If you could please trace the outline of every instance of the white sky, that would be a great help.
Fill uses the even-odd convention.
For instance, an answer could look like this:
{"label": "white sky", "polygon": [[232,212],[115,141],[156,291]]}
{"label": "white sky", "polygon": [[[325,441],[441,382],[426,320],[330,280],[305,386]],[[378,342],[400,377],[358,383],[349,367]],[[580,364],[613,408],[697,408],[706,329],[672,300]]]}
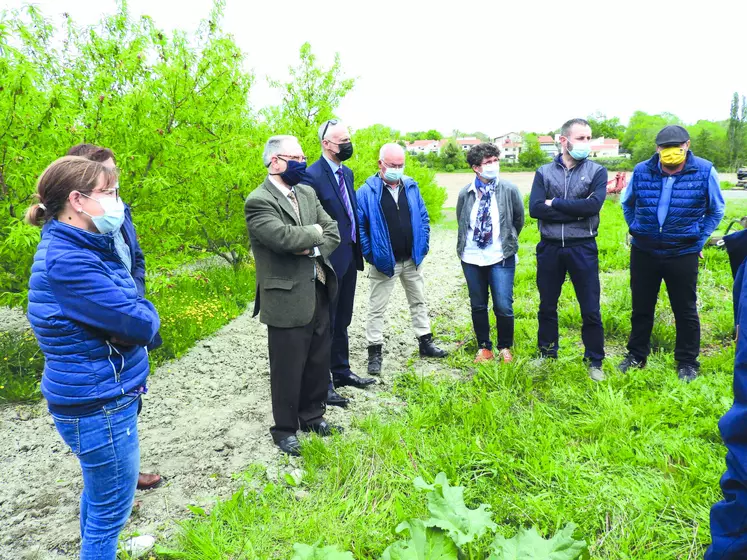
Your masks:
{"label": "white sky", "polygon": [[[344,74],[357,78],[355,88],[345,99],[337,113],[355,129],[379,122],[404,132],[435,128],[448,135],[455,129],[469,133],[479,130],[491,135],[522,130],[545,132],[557,128],[567,119],[600,111],[627,121],[635,110],[674,113],[689,124],[699,119],[726,120],[733,91],[747,95],[747,4],[744,0],[633,0],[610,2],[559,0],[474,0],[465,2],[437,0],[342,0],[318,2],[296,0],[228,0],[223,25],[247,54],[247,64],[259,78],[251,99],[256,106],[278,103],[278,98],[266,85],[265,76],[285,80],[288,66],[297,64],[299,47],[307,40],[322,64],[331,65],[335,51],[341,54]],[[210,10],[212,0],[128,0],[133,15],[149,14],[160,28],[193,31]],[[103,13],[115,11],[115,0],[36,0],[45,14],[53,17],[68,11],[79,25],[95,23]],[[0,0],[0,8],[16,8],[28,2],[20,0]]]}

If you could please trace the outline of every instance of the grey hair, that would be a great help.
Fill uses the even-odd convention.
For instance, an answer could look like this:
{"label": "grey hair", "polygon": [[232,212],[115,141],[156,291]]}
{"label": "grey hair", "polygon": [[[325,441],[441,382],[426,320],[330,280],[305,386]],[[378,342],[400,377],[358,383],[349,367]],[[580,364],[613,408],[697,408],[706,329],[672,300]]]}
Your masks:
{"label": "grey hair", "polygon": [[263,153],[263,162],[265,167],[269,167],[272,157],[277,155],[280,152],[285,141],[292,139],[297,141],[297,137],[290,135],[277,135],[269,138],[266,143]]}
{"label": "grey hair", "polygon": [[570,132],[573,125],[577,125],[588,126],[590,127],[590,123],[586,120],[581,118],[575,118],[569,120],[562,125],[560,133],[562,137],[563,136],[567,138]]}
{"label": "grey hair", "polygon": [[[329,119],[323,122],[320,126],[318,130],[318,136],[320,143],[325,139],[326,135],[332,127],[344,124],[341,120],[332,118],[334,119]],[[335,121],[334,124],[330,121]]]}
{"label": "grey hair", "polygon": [[389,150],[391,148],[395,148],[399,150],[400,152],[404,154],[405,152],[404,148],[399,144],[395,143],[388,143],[383,145],[380,149],[379,154],[379,158],[381,161],[384,157],[385,152]]}

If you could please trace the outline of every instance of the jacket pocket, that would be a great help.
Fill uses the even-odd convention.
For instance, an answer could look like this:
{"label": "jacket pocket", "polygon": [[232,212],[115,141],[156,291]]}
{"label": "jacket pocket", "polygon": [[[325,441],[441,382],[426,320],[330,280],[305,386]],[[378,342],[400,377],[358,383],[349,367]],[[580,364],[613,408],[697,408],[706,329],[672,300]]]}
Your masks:
{"label": "jacket pocket", "polygon": [[52,414],[53,421],[58,432],[65,443],[76,456],[80,454],[80,443],[79,422],[79,418],[61,417]]}
{"label": "jacket pocket", "polygon": [[291,290],[294,283],[292,279],[286,278],[273,277],[265,278],[264,284],[262,287],[267,290],[274,289],[287,290]]}

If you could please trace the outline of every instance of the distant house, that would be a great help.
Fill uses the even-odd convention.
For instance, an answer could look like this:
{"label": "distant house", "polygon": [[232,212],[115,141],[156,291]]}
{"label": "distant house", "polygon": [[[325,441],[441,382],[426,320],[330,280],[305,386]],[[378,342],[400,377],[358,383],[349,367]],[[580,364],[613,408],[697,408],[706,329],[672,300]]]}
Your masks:
{"label": "distant house", "polygon": [[619,139],[596,138],[598,139],[592,139],[591,144],[591,157],[606,158],[613,158],[621,156],[620,155],[619,151],[620,145]]}
{"label": "distant house", "polygon": [[[461,147],[463,151],[468,151],[471,147],[482,143],[482,140],[474,137],[467,138],[457,138],[456,143]],[[439,152],[443,147],[450,139],[442,139],[439,144]]]}
{"label": "distant house", "polygon": [[516,162],[523,148],[523,137],[517,133],[512,132],[494,138],[492,142],[499,147],[501,151],[501,160],[509,162]]}
{"label": "distant house", "polygon": [[438,140],[417,140],[415,141],[406,143],[406,150],[412,154],[421,154],[438,153],[440,148],[440,144]]}
{"label": "distant house", "polygon": [[540,149],[549,157],[555,157],[559,153],[556,142],[551,136],[544,135],[538,137],[538,141]]}
{"label": "distant house", "polygon": [[494,143],[500,147],[508,143],[519,144],[523,144],[523,137],[521,134],[514,132],[511,132],[498,136],[493,139],[493,143]]}

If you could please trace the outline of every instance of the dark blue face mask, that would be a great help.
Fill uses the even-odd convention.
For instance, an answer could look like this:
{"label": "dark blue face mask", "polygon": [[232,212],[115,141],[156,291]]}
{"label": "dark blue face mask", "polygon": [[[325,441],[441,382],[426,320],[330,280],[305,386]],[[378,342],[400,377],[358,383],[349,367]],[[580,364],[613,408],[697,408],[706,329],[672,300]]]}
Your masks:
{"label": "dark blue face mask", "polygon": [[287,160],[278,156],[278,159],[287,162],[287,168],[284,172],[277,174],[271,174],[274,175],[279,175],[286,185],[295,186],[300,182],[307,168],[306,162],[300,162],[293,160]]}

